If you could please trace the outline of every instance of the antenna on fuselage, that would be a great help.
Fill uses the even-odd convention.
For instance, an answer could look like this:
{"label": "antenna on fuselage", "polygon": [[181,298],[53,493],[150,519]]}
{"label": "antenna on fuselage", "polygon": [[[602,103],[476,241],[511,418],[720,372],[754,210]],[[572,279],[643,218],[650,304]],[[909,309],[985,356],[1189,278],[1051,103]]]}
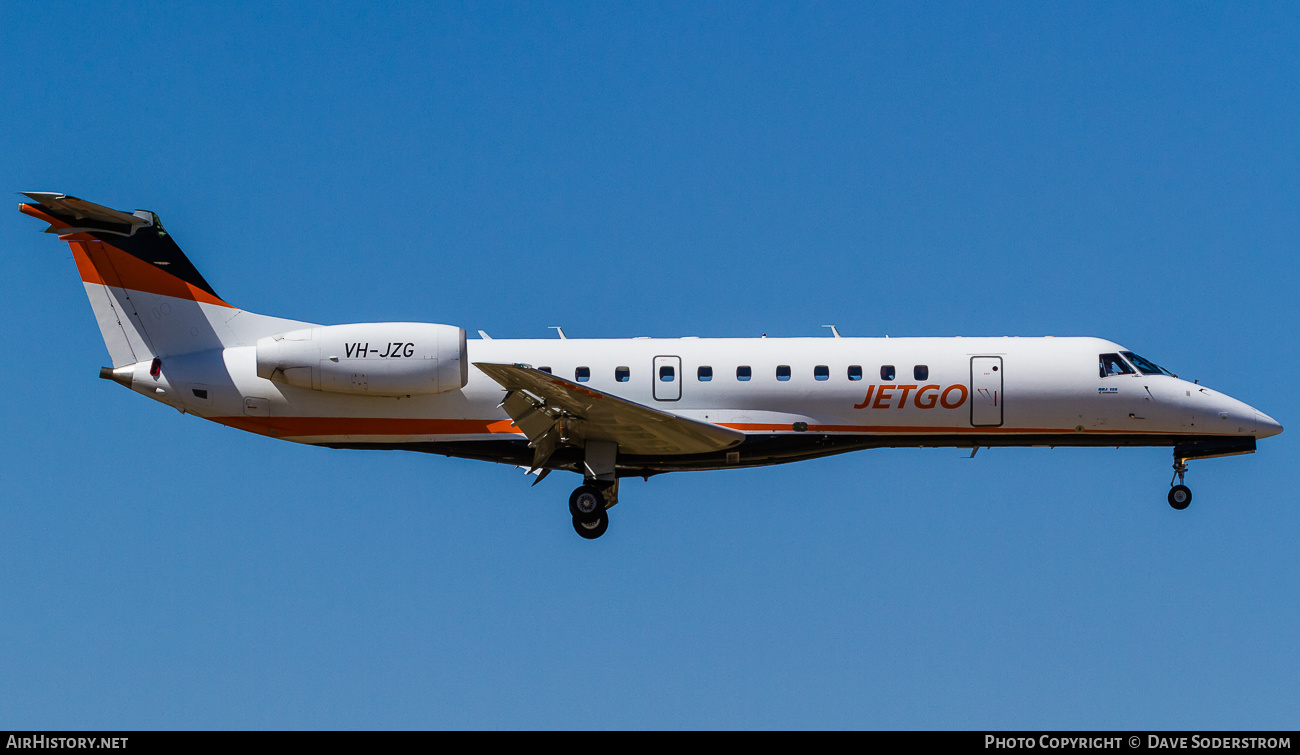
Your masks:
{"label": "antenna on fuselage", "polygon": [[549,329],[553,329],[557,331],[559,338],[563,340],[568,339],[564,332],[560,326],[548,326]]}
{"label": "antenna on fuselage", "polygon": [[838,331],[835,325],[823,325],[822,327],[831,329],[834,338],[840,338],[842,337]]}

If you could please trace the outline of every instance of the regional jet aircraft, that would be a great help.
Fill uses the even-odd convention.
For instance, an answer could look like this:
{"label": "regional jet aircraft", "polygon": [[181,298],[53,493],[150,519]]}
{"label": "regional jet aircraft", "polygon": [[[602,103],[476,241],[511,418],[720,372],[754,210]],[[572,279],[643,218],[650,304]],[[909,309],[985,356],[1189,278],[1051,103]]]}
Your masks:
{"label": "regional jet aircraft", "polygon": [[623,477],[777,464],[872,448],[1013,446],[1172,446],[1175,470],[1167,500],[1176,510],[1188,507],[1192,494],[1183,482],[1188,460],[1255,452],[1257,439],[1281,433],[1278,422],[1241,401],[1185,380],[1117,343],[1092,337],[841,338],[835,328],[824,338],[672,339],[571,339],[517,340],[467,337],[466,330],[452,325],[400,322],[320,325],[250,313],[224,301],[184,254],[152,211],[116,211],[65,194],[32,192],[19,208],[68,242],[112,361],[99,375],[186,413],[273,438],[333,448],[404,449],[518,465],[541,479],[556,469],[582,474],[583,482],[568,499],[574,529],[585,539],[603,535]]}

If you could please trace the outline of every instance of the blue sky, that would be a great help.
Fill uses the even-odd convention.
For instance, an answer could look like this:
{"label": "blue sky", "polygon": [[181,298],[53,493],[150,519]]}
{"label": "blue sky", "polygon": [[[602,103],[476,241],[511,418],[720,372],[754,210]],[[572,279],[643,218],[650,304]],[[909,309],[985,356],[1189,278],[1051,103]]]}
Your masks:
{"label": "blue sky", "polygon": [[222,297],[248,310],[324,323],[423,319],[507,337],[549,337],[558,324],[572,337],[818,335],[832,322],[846,335],[1100,335],[1260,408],[1291,428],[1250,456],[1192,463],[1193,507],[1176,513],[1164,502],[1172,462],[1168,449],[1095,449],[879,450],[769,469],[673,475],[625,483],[608,535],[592,543],[574,536],[563,503],[576,480],[554,475],[535,488],[513,468],[416,454],[321,450],[256,437],[178,414],[95,377],[107,359],[66,247],[15,210],[0,216],[9,366],[0,455],[0,723],[13,728],[1295,728],[1300,707],[1296,462],[1296,304],[1300,179],[1300,10],[1283,3],[518,4],[52,4],[11,12],[0,30],[0,173],[11,191],[58,190],[121,209],[153,209]]}

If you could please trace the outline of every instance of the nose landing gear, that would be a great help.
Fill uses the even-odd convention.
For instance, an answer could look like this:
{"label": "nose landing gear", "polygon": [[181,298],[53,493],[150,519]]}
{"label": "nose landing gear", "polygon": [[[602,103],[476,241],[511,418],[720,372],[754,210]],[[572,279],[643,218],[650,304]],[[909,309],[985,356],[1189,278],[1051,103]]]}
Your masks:
{"label": "nose landing gear", "polygon": [[[1189,488],[1184,484],[1184,476],[1187,470],[1186,460],[1175,456],[1175,461],[1173,467],[1175,471],[1174,478],[1171,478],[1171,487],[1168,497],[1169,506],[1177,510],[1185,509],[1191,504],[1192,494]],[[1178,479],[1178,484],[1174,485],[1174,479]]]}
{"label": "nose landing gear", "polygon": [[1174,476],[1168,496],[1168,502],[1174,509],[1182,510],[1188,507],[1192,499],[1191,490],[1184,484],[1184,476],[1187,470],[1187,462],[1191,460],[1213,458],[1253,453],[1256,449],[1256,440],[1254,436],[1204,439],[1189,439],[1174,446]]}

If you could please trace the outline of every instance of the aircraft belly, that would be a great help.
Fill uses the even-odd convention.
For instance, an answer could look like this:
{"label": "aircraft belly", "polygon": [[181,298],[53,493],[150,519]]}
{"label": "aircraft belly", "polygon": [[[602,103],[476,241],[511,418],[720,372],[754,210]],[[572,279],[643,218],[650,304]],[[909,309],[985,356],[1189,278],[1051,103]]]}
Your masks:
{"label": "aircraft belly", "polygon": [[[767,466],[877,448],[947,448],[1046,446],[1081,447],[1163,447],[1204,444],[1205,437],[1176,434],[1131,434],[1052,432],[1048,433],[976,433],[894,434],[766,433],[748,435],[742,444],[732,449],[715,453],[669,456],[618,455],[617,472],[619,477],[646,476],[675,471],[700,471]],[[381,450],[405,450],[517,465],[527,467],[533,458],[533,451],[525,439],[505,436],[489,439],[398,440],[372,436],[364,439],[355,437],[318,440],[313,444],[334,448]],[[561,448],[551,458],[545,466],[553,470],[581,471],[583,452],[577,448]]]}

